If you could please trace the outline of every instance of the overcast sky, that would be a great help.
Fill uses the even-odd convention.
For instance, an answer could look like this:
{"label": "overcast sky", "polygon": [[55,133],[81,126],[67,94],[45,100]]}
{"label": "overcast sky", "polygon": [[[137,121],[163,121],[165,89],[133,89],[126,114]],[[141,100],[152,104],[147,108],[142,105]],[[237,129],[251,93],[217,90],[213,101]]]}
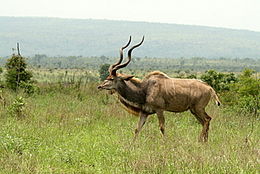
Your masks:
{"label": "overcast sky", "polygon": [[1,0],[0,7],[0,16],[40,16],[69,18],[94,19],[109,19],[120,20],[141,21],[154,22],[171,23],[197,25],[223,27],[228,28],[254,30],[253,31],[260,31],[260,0]]}

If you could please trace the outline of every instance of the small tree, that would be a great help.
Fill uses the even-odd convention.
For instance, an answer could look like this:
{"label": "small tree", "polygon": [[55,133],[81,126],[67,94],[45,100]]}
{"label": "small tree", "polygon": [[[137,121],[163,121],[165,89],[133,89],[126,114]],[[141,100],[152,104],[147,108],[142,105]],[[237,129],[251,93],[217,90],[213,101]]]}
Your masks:
{"label": "small tree", "polygon": [[258,114],[258,110],[260,109],[259,101],[260,91],[260,79],[259,79],[256,77],[254,77],[254,71],[250,69],[245,69],[239,77],[239,79],[238,84],[237,82],[234,86],[235,93],[236,91],[239,96],[239,97],[237,101],[241,108],[246,109],[247,112],[253,113],[256,115]]}
{"label": "small tree", "polygon": [[201,75],[201,79],[206,82],[211,86],[218,92],[229,91],[230,89],[230,84],[236,83],[238,79],[236,78],[234,73],[230,73],[226,74],[218,72],[214,70],[209,70],[207,71]]}
{"label": "small tree", "polygon": [[[0,76],[0,88],[3,88],[4,86],[2,82],[2,78]],[[0,66],[0,74],[4,73],[3,72],[3,70]]]}
{"label": "small tree", "polygon": [[100,66],[99,72],[100,80],[102,81],[106,79],[107,77],[108,75],[109,77],[109,73],[108,70],[110,66],[109,64],[104,64]]}
{"label": "small tree", "polygon": [[13,90],[17,90],[21,85],[23,83],[31,83],[32,73],[26,70],[27,66],[27,64],[24,57],[21,56],[19,50],[19,45],[17,45],[18,51],[18,55],[13,54],[11,58],[7,60],[7,62],[5,66],[6,68],[6,72],[5,76],[6,86],[11,89]]}

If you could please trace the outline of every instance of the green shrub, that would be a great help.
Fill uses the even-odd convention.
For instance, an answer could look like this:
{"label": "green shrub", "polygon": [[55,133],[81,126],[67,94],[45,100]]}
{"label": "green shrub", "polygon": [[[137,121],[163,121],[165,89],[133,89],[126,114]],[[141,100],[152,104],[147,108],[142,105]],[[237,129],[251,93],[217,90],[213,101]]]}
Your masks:
{"label": "green shrub", "polygon": [[104,64],[100,66],[99,72],[100,80],[102,81],[106,79],[109,74],[108,70],[110,66],[109,64]]}
{"label": "green shrub", "polygon": [[206,82],[216,90],[217,92],[228,91],[230,90],[230,84],[232,84],[238,81],[238,79],[236,78],[234,73],[230,73],[226,74],[218,72],[214,70],[209,70],[207,71],[201,75],[201,79]]}
{"label": "green shrub", "polygon": [[20,86],[26,94],[33,95],[31,94],[39,93],[40,89],[40,88],[33,83],[29,82],[30,83],[26,82],[21,82]]}
{"label": "green shrub", "polygon": [[16,117],[20,117],[24,116],[24,114],[25,102],[23,97],[16,97],[12,104],[8,107],[8,113],[12,116]]}
{"label": "green shrub", "polygon": [[192,79],[197,79],[197,78],[196,74],[190,74],[185,78]]}
{"label": "green shrub", "polygon": [[5,75],[6,85],[9,88],[16,91],[17,89],[21,87],[21,84],[22,82],[27,83],[31,83],[32,73],[26,70],[27,66],[27,64],[25,60],[26,59],[19,55],[14,55],[9,59],[7,60],[6,67],[7,71]]}
{"label": "green shrub", "polygon": [[256,116],[260,108],[259,104],[260,84],[260,80],[259,78],[254,76],[255,71],[254,71],[250,69],[245,69],[239,77],[238,80],[238,82],[233,85],[233,89],[238,95],[239,96],[237,102],[241,107],[243,109],[247,111],[247,112],[254,113]]}

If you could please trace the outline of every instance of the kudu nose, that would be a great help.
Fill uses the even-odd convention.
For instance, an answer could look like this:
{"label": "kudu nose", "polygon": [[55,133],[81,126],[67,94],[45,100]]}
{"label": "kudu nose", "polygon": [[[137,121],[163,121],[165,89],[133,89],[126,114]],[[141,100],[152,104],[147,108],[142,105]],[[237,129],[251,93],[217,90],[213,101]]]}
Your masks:
{"label": "kudu nose", "polygon": [[101,89],[102,89],[102,86],[100,85],[96,88]]}

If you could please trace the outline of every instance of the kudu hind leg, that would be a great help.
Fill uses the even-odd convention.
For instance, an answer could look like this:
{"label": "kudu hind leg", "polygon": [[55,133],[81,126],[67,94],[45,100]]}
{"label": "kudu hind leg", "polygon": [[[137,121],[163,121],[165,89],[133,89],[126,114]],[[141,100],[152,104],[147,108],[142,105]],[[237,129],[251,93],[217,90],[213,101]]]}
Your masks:
{"label": "kudu hind leg", "polygon": [[207,114],[205,111],[206,118],[205,116],[205,122],[203,126],[203,136],[204,142],[207,142],[208,140],[208,133],[211,117],[208,115]]}
{"label": "kudu hind leg", "polygon": [[198,114],[200,115],[202,120],[203,120],[203,128],[200,136],[200,140],[204,142],[207,142],[208,140],[208,132],[211,118],[205,111],[205,110],[202,111]]}
{"label": "kudu hind leg", "polygon": [[208,140],[208,133],[211,117],[206,113],[204,109],[191,109],[191,112],[202,125],[203,126],[199,139],[200,142],[207,142]]}

